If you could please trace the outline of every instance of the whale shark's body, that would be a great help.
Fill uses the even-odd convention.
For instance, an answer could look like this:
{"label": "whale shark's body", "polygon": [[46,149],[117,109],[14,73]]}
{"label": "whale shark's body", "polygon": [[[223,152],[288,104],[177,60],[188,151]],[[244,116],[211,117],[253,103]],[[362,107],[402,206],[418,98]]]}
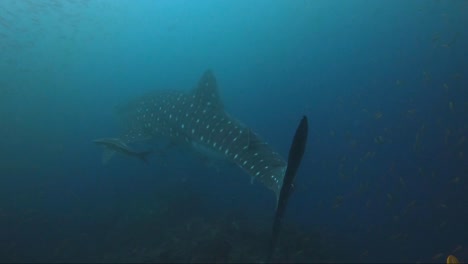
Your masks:
{"label": "whale shark's body", "polygon": [[124,131],[120,139],[127,144],[146,139],[166,138],[170,140],[171,144],[181,144],[216,154],[237,165],[262,184],[273,191],[277,198],[277,208],[273,230],[273,236],[271,250],[273,250],[284,210],[293,186],[293,181],[303,153],[307,137],[307,118],[303,118],[294,138],[287,162],[252,130],[226,113],[219,95],[216,79],[211,71],[207,70],[202,76],[195,88],[189,92],[179,91],[157,91],[151,92],[117,107],[117,111],[124,124]]}
{"label": "whale shark's body", "polygon": [[157,91],[149,93],[118,107],[118,111],[125,127],[124,132],[121,137],[124,142],[129,143],[142,139],[155,138],[167,138],[174,144],[187,144],[197,150],[214,153],[237,165],[268,188],[279,194],[287,164],[285,160],[249,128],[233,118],[224,111],[222,102],[219,96],[216,79],[211,71],[206,71],[200,79],[197,87],[193,90],[188,92],[180,91]]}

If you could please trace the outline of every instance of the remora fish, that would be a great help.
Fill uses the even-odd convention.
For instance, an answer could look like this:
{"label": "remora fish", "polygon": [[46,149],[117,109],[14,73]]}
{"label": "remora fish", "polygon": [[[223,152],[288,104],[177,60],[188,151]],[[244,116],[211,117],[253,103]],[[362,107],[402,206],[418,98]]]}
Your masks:
{"label": "remora fish", "polygon": [[117,152],[129,156],[137,157],[146,163],[148,163],[147,157],[152,151],[146,151],[138,152],[133,150],[124,142],[118,138],[102,138],[93,140],[93,142],[104,147],[104,150],[102,160],[104,164],[108,162],[111,157]]}
{"label": "remora fish", "polygon": [[121,116],[125,129],[121,139],[128,143],[150,138],[167,138],[174,144],[184,144],[206,152],[214,153],[237,165],[262,184],[273,191],[277,198],[277,205],[273,227],[273,233],[267,258],[270,259],[274,251],[287,201],[292,191],[294,179],[305,149],[308,131],[307,118],[304,116],[296,132],[287,162],[252,130],[226,113],[219,95],[216,79],[211,71],[207,70],[202,76],[196,88],[189,92],[177,91],[157,91],[149,93],[118,107],[117,112]]}

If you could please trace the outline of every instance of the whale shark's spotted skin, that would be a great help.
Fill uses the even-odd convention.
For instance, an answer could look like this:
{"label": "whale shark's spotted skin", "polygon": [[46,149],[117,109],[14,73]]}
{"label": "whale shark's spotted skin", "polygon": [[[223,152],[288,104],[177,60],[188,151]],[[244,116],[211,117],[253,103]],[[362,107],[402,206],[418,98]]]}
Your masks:
{"label": "whale shark's spotted skin", "polygon": [[126,128],[121,140],[130,143],[141,139],[165,137],[173,142],[186,143],[198,145],[216,152],[245,170],[246,172],[278,195],[282,185],[287,163],[284,159],[247,127],[229,116],[224,110],[219,96],[216,79],[210,70],[204,73],[195,89],[189,92],[175,91],[158,91],[150,93],[119,107],[118,112],[123,119]]}

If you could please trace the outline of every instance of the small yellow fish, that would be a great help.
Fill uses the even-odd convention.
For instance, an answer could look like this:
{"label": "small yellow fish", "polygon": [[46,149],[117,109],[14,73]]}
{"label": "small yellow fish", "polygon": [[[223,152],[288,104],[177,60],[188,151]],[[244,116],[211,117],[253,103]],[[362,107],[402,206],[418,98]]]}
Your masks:
{"label": "small yellow fish", "polygon": [[416,204],[416,200],[412,200],[407,206],[407,208],[411,208],[415,206]]}
{"label": "small yellow fish", "polygon": [[449,103],[449,107],[452,112],[454,109],[454,104],[451,100]]}
{"label": "small yellow fish", "polygon": [[418,171],[418,175],[421,175],[422,177],[423,173],[423,168],[421,167],[419,167]]}
{"label": "small yellow fish", "polygon": [[367,257],[369,253],[368,250],[365,250],[365,251],[361,253],[361,257]]}
{"label": "small yellow fish", "polygon": [[236,221],[232,221],[231,224],[236,230],[240,230],[240,228]]}
{"label": "small yellow fish", "polygon": [[366,203],[366,207],[369,208],[371,204],[371,200],[368,200]]}
{"label": "small yellow fish", "polygon": [[449,255],[446,260],[446,263],[449,264],[458,264],[460,263],[458,259],[454,256],[453,255]]}
{"label": "small yellow fish", "polygon": [[402,187],[406,187],[406,185],[404,179],[401,177],[400,176],[399,180]]}
{"label": "small yellow fish", "polygon": [[384,143],[384,139],[383,136],[378,136],[374,138],[374,142],[378,144],[382,144]]}
{"label": "small yellow fish", "polygon": [[439,203],[438,206],[441,208],[447,208],[447,205],[443,203]]}
{"label": "small yellow fish", "polygon": [[392,195],[389,193],[387,193],[387,197],[389,201],[392,201],[393,199]]}
{"label": "small yellow fish", "polygon": [[343,196],[338,195],[335,199],[334,203],[332,207],[332,208],[336,209],[334,208],[338,208],[342,205],[343,201]]}
{"label": "small yellow fish", "polygon": [[340,179],[342,179],[343,180],[347,178],[347,177],[344,173],[340,172],[339,171]]}
{"label": "small yellow fish", "polygon": [[466,137],[464,136],[463,136],[458,140],[457,145],[461,145],[466,141]]}
{"label": "small yellow fish", "polygon": [[425,80],[427,81],[431,79],[431,76],[425,71],[423,71],[423,75]]}

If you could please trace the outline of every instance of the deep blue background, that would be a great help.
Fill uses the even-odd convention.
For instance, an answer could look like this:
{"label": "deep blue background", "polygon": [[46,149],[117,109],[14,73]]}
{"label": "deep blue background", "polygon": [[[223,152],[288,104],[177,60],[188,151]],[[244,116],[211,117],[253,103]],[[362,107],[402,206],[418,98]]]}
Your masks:
{"label": "deep blue background", "polygon": [[[468,35],[468,2],[463,0],[333,1],[324,0],[304,1],[249,0],[233,1],[152,1],[44,0],[30,1],[2,0],[0,7],[0,260],[45,261],[65,250],[70,257],[97,254],[88,252],[93,239],[112,227],[138,225],[140,217],[162,211],[165,202],[191,191],[199,200],[206,218],[233,209],[248,215],[252,225],[258,220],[268,227],[274,208],[274,195],[259,184],[250,185],[250,178],[238,169],[224,165],[219,173],[181,152],[161,162],[156,156],[148,167],[136,160],[119,157],[107,166],[101,164],[100,150],[90,142],[94,138],[118,135],[119,131],[113,109],[115,105],[152,89],[193,89],[205,68],[211,68],[215,72],[227,111],[249,126],[286,157],[295,127],[303,114],[308,115],[310,123],[309,145],[297,181],[297,190],[291,198],[286,221],[317,230],[337,249],[335,260],[356,261],[441,262],[450,253],[468,262],[468,180],[467,150],[468,122]],[[128,241],[139,241],[139,232],[131,232]],[[180,186],[185,180],[192,183],[182,191]],[[338,249],[347,251],[347,258],[341,258]]]}

